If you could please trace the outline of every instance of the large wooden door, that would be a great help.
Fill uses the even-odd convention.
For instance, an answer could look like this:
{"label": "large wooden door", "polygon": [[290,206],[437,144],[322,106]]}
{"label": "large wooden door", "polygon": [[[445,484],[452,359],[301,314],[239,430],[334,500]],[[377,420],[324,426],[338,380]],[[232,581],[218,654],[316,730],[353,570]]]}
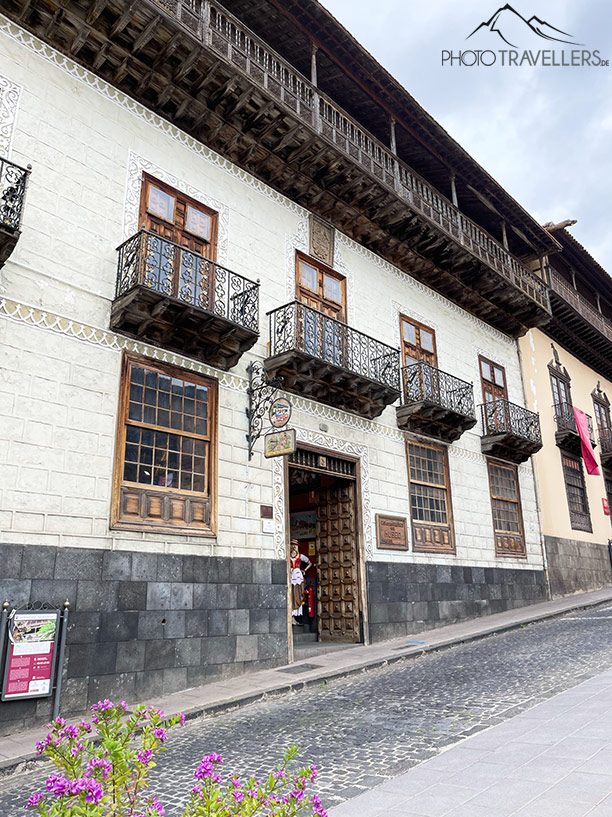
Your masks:
{"label": "large wooden door", "polygon": [[355,485],[348,482],[340,486],[319,490],[317,509],[318,591],[318,624],[320,641],[337,641],[353,643],[360,641],[357,547],[355,517]]}
{"label": "large wooden door", "polygon": [[167,243],[150,240],[147,247],[147,276],[155,276],[158,288],[170,295],[177,297],[212,311],[214,296],[214,276],[211,264],[207,264],[205,258],[214,261],[216,256],[217,214],[200,203],[155,179],[146,175],[143,179],[140,214],[140,223],[143,228],[173,243]]}

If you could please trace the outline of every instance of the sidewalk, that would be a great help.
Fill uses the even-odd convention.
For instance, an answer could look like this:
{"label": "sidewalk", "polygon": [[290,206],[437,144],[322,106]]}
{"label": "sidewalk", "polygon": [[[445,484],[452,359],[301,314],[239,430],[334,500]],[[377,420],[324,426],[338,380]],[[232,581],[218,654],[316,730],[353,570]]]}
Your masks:
{"label": "sidewalk", "polygon": [[[169,714],[184,712],[190,718],[247,705],[265,697],[284,693],[320,683],[324,680],[342,677],[418,656],[437,649],[469,641],[536,621],[560,615],[569,611],[612,601],[612,587],[546,602],[464,622],[370,646],[356,646],[324,654],[286,666],[240,676],[162,697],[150,702],[160,706]],[[46,729],[40,727],[2,738],[0,745],[0,778],[22,770],[36,759],[34,749],[36,742],[44,737]]]}
{"label": "sidewalk", "polygon": [[394,817],[587,817],[612,817],[612,670],[608,670],[504,723],[471,737],[407,772],[330,810],[330,817],[353,817],[360,815]]}

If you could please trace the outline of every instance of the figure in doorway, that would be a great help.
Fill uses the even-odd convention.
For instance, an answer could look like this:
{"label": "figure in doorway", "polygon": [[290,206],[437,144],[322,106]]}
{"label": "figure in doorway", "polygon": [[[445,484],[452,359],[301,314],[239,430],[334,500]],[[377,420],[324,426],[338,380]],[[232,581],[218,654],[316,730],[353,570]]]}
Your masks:
{"label": "figure in doorway", "polygon": [[299,553],[299,541],[293,538],[290,543],[290,571],[292,591],[292,624],[301,623],[302,607],[304,599],[304,574],[313,566],[307,556]]}

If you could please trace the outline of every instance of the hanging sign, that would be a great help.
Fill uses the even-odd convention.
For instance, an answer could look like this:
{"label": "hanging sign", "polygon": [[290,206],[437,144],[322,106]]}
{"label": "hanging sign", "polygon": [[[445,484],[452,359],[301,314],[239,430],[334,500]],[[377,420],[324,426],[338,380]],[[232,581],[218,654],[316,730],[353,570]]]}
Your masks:
{"label": "hanging sign", "polygon": [[609,500],[606,498],[602,498],[603,510],[605,515],[610,515]]}
{"label": "hanging sign", "polygon": [[292,408],[290,401],[285,398],[276,398],[271,404],[269,410],[269,418],[271,425],[275,428],[282,428],[287,425],[291,416]]}
{"label": "hanging sign", "polygon": [[22,698],[47,697],[52,694],[55,660],[55,652],[60,614],[59,610],[32,611],[28,610],[14,610],[8,620],[8,645],[1,697],[2,701]]}
{"label": "hanging sign", "polygon": [[296,433],[295,429],[286,429],[276,432],[270,433],[264,436],[264,457],[268,458],[290,454],[295,452],[296,448]]}
{"label": "hanging sign", "polygon": [[398,517],[376,514],[377,549],[384,549],[408,550],[407,522],[405,517]]}

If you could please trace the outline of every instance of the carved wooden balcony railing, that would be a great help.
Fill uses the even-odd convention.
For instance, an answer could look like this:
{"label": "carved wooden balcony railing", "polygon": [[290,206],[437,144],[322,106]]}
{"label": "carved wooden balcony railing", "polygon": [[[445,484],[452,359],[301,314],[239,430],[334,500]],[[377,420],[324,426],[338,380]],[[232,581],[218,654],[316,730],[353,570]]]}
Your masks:
{"label": "carved wooden balcony railing", "polygon": [[233,367],[245,351],[252,347],[258,336],[259,283],[254,282],[188,249],[151,232],[142,230],[118,247],[119,254],[116,293],[111,312],[111,328],[146,340],[225,369]]}
{"label": "carved wooden balcony railing", "polygon": [[499,243],[417,174],[376,138],[273,51],[267,45],[222,7],[211,3],[209,7],[209,20],[205,22],[204,30],[209,44],[280,101],[287,105],[361,167],[390,187],[417,212],[433,223],[451,239],[459,244],[548,312],[550,308],[547,284],[543,279],[516,259]]}
{"label": "carved wooden balcony railing", "polygon": [[25,168],[0,157],[0,267],[2,267],[12,252],[19,238],[27,181],[31,167]]}
{"label": "carved wooden balcony railing", "polygon": [[542,441],[539,414],[503,399],[498,399],[493,401],[482,404],[480,408],[483,431],[483,436],[481,442],[481,449],[485,454],[518,463],[524,462],[533,454],[542,449]]}
{"label": "carved wooden balcony railing", "polygon": [[599,429],[600,454],[602,465],[609,467],[612,463],[612,428],[608,427]]}
{"label": "carved wooden balcony railing", "polygon": [[380,415],[386,406],[396,401],[400,395],[400,354],[398,350],[368,336],[333,318],[298,301],[294,301],[268,313],[270,324],[270,353],[264,364],[269,377],[282,376],[284,388],[324,403],[372,418]]}
{"label": "carved wooden balcony railing", "polygon": [[[580,453],[581,447],[572,404],[564,402],[558,404],[553,405],[553,409],[557,430],[555,434],[555,440],[558,446],[572,453]],[[586,414],[588,424],[589,436],[592,445],[596,446],[592,417]]]}
{"label": "carved wooden balcony railing", "polygon": [[578,313],[587,321],[589,325],[593,326],[612,343],[612,323],[578,292],[558,273],[551,268],[549,272],[551,290],[565,300]]}
{"label": "carved wooden balcony railing", "polygon": [[453,442],[476,424],[476,419],[472,384],[460,379],[422,361],[414,363],[403,368],[403,392],[402,403],[397,409],[397,420],[399,428],[420,433],[448,442]]}

